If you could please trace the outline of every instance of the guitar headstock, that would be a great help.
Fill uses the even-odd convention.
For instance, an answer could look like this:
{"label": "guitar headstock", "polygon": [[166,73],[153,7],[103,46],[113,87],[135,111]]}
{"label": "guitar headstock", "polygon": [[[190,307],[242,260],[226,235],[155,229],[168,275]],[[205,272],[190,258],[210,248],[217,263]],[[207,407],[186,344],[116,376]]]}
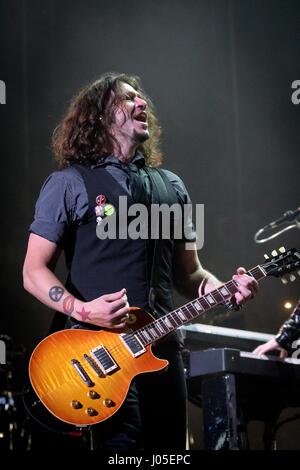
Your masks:
{"label": "guitar headstock", "polygon": [[298,271],[298,275],[300,276],[300,255],[299,251],[294,248],[290,249],[287,252],[284,247],[280,247],[278,251],[273,250],[270,256],[264,254],[266,262],[259,266],[264,269],[267,276],[283,277],[282,282],[286,284],[290,281],[293,282],[296,278],[295,274],[291,274],[288,279],[286,275],[293,272]]}

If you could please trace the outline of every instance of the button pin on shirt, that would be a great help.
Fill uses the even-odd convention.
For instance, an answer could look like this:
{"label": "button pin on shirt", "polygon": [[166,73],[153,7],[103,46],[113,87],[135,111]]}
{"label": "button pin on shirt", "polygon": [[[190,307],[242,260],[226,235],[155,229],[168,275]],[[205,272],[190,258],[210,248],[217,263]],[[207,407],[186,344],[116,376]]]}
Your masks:
{"label": "button pin on shirt", "polygon": [[96,202],[97,206],[101,206],[105,204],[107,201],[107,199],[105,195],[101,194],[98,194],[96,198]]}
{"label": "button pin on shirt", "polygon": [[95,210],[96,218],[97,225],[101,224],[101,223],[104,218],[108,216],[112,216],[116,211],[115,207],[111,204],[107,204],[107,203],[103,201],[107,201],[107,200],[106,196],[102,195],[98,195],[96,198],[96,202],[97,204],[94,209]]}

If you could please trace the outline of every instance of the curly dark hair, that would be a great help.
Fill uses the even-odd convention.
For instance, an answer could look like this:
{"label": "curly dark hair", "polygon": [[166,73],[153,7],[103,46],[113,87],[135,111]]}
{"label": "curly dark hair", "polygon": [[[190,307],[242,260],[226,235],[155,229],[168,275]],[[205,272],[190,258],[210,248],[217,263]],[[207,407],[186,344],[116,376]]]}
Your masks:
{"label": "curly dark hair", "polygon": [[124,74],[108,73],[101,76],[98,80],[82,89],[73,99],[65,116],[54,131],[52,141],[53,150],[57,161],[60,168],[65,168],[75,163],[88,164],[96,163],[99,159],[113,153],[113,148],[118,144],[110,133],[110,126],[114,121],[114,106],[108,106],[112,90],[114,93],[113,105],[119,103],[122,99],[121,84],[125,82],[133,87],[147,102],[147,107],[149,135],[149,139],[139,145],[137,149],[144,157],[147,165],[155,167],[161,164],[162,156],[159,147],[160,127],[151,101],[142,88],[139,77]]}

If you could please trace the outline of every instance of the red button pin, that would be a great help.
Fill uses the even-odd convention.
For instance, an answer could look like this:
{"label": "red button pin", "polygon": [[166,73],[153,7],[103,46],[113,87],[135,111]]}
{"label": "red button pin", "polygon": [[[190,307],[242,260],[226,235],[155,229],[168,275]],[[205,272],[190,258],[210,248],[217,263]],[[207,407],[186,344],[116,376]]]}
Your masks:
{"label": "red button pin", "polygon": [[100,196],[99,194],[96,198],[96,204],[99,206],[104,205],[106,203],[107,199],[105,195],[100,194]]}

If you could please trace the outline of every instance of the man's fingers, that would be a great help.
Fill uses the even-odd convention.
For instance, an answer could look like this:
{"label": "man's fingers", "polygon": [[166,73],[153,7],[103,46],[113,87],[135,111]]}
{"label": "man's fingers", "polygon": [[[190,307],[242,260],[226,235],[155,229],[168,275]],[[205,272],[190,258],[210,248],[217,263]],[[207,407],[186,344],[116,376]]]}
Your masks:
{"label": "man's fingers", "polygon": [[237,274],[234,275],[233,278],[237,283],[240,283],[244,285],[249,287],[255,294],[258,290],[258,286],[259,288],[257,281],[252,277],[246,274],[247,270],[243,267],[239,267],[238,269],[237,267]]}
{"label": "man's fingers", "polygon": [[111,316],[111,322],[115,324],[123,320],[127,320],[129,316],[129,307],[127,306],[121,309],[120,309],[112,315]]}
{"label": "man's fingers", "polygon": [[255,288],[257,287],[257,283],[254,279],[247,275],[240,275],[236,274],[232,276],[232,279],[240,285],[249,286],[249,288],[251,287]]}
{"label": "man's fingers", "polygon": [[279,347],[279,345],[275,339],[272,339],[266,343],[259,346],[253,351],[253,353],[260,356],[266,354],[271,351],[278,350],[280,350],[280,357],[284,358],[285,356],[286,358],[287,353],[286,351]]}
{"label": "man's fingers", "polygon": [[246,270],[244,267],[241,267],[237,268],[237,273],[240,275],[246,274],[247,271]]}
{"label": "man's fingers", "polygon": [[248,275],[233,275],[232,279],[234,280],[237,285],[239,290],[244,287],[245,288],[252,292],[253,294],[257,293],[258,289],[258,283]]}
{"label": "man's fingers", "polygon": [[234,296],[235,300],[238,305],[242,305],[244,303],[248,300],[253,298],[254,296],[254,292],[247,287],[242,286],[244,285],[239,285],[238,288],[238,290]]}
{"label": "man's fingers", "polygon": [[109,329],[118,330],[116,331],[120,330],[124,330],[127,326],[127,322],[126,321],[122,321],[122,322],[111,324],[113,325],[109,326]]}
{"label": "man's fingers", "polygon": [[258,348],[257,346],[257,348],[253,350],[253,353],[257,355],[260,355],[261,347],[260,345]]}
{"label": "man's fingers", "polygon": [[127,296],[125,295],[121,297],[121,298],[110,303],[110,307],[113,314],[114,313],[118,311],[118,310],[124,307],[130,308],[127,300]]}
{"label": "man's fingers", "polygon": [[245,301],[244,297],[243,296],[243,295],[238,292],[234,295],[234,296],[236,304],[238,305],[242,305]]}
{"label": "man's fingers", "polygon": [[284,359],[285,358],[287,357],[288,353],[286,350],[282,349],[280,351],[280,358]]}
{"label": "man's fingers", "polygon": [[259,356],[266,354],[269,350],[270,350],[268,346],[264,345],[260,345],[260,346],[256,348],[253,352],[255,354]]}
{"label": "man's fingers", "polygon": [[102,296],[103,299],[108,302],[112,302],[123,297],[126,293],[126,289],[124,288],[119,291],[110,294],[106,294]]}

